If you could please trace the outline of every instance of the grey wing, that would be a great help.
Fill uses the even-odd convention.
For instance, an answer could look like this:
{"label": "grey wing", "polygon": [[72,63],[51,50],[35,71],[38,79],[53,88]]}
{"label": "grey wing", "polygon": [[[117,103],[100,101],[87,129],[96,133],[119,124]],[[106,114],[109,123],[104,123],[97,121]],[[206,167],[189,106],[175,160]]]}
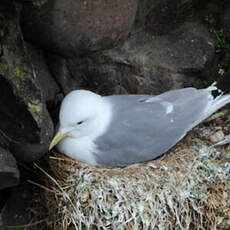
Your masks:
{"label": "grey wing", "polygon": [[202,120],[205,118],[203,112],[207,104],[210,92],[209,93],[191,88],[181,90],[171,91],[155,97],[146,95],[120,95],[107,97],[112,105],[113,111],[113,116],[111,124],[107,132],[96,140],[99,152],[96,156],[97,162],[100,164],[113,166],[126,165],[134,163],[147,161],[155,158],[161,155],[178,142],[197,122]]}

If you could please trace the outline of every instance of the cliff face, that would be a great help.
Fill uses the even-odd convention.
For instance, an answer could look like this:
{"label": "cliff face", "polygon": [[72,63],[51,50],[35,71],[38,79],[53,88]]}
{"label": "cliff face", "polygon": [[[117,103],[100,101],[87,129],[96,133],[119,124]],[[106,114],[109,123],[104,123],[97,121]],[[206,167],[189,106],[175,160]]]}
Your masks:
{"label": "cliff face", "polygon": [[[32,162],[40,160],[46,169],[47,161],[44,156],[48,151],[48,147],[58,120],[58,113],[60,102],[65,94],[74,89],[84,88],[89,89],[104,95],[121,93],[144,94],[158,94],[167,90],[193,86],[199,88],[210,84],[225,72],[229,71],[230,63],[230,25],[229,20],[230,4],[226,1],[205,1],[179,0],[175,1],[165,0],[129,0],[125,1],[103,0],[94,1],[62,0],[35,0],[31,1],[1,0],[0,5],[0,190],[0,211],[5,205],[3,221],[8,224],[14,214],[10,205],[13,199],[23,200],[23,198],[13,194],[24,193],[19,191],[26,191],[27,200],[31,199],[31,186],[24,186],[26,179],[34,179],[39,180],[40,175],[33,167]],[[23,224],[27,221],[23,217],[21,223],[17,218],[12,225]],[[10,199],[8,190],[12,192]]]}

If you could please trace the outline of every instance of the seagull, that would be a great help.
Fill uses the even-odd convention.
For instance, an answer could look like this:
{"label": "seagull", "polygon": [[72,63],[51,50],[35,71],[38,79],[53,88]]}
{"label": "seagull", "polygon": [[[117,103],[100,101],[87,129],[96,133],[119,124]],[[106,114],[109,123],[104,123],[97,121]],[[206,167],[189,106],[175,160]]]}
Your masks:
{"label": "seagull", "polygon": [[230,102],[230,94],[226,94],[219,87],[219,83],[215,83],[208,87],[203,89],[197,89],[192,87],[168,91],[157,96],[149,95],[119,95],[103,96],[87,90],[75,90],[66,95],[61,104],[59,118],[58,132],[51,142],[49,149],[50,151],[56,144],[59,151],[72,158],[86,163],[92,165],[115,167],[126,166],[131,164],[149,161],[161,156],[182,139],[190,130],[223,106]]}

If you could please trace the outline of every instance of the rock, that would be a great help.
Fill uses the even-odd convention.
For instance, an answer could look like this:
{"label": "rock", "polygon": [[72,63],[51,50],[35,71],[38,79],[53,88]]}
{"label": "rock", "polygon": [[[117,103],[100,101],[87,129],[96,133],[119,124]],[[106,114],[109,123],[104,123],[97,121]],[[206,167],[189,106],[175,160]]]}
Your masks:
{"label": "rock", "polygon": [[155,6],[155,3],[158,1],[156,0],[141,0],[143,1],[139,1],[138,3],[136,15],[135,21],[135,25],[141,28],[143,28],[144,25],[146,21],[146,17],[151,11]]}
{"label": "rock", "polygon": [[0,214],[0,229],[3,229],[3,225],[2,221],[1,212]]}
{"label": "rock", "polygon": [[[75,87],[90,89],[98,92],[102,94],[123,93],[149,93],[158,94],[167,90],[192,86],[199,87],[203,86],[202,82],[198,79],[202,76],[203,71],[212,65],[212,61],[215,55],[215,41],[210,36],[209,32],[199,23],[186,23],[178,29],[168,35],[154,37],[142,31],[135,33],[131,36],[121,45],[115,48],[101,52],[98,52],[81,59],[66,59],[66,63],[72,82],[75,75],[76,81]],[[63,89],[67,85],[60,83]]]}
{"label": "rock", "polygon": [[27,185],[22,185],[12,189],[11,194],[8,200],[3,208],[1,213],[3,225],[6,229],[10,229],[10,227],[14,226],[14,229],[18,228],[16,226],[28,224],[29,220],[29,212],[30,206],[29,206],[32,199],[32,194]]}
{"label": "rock", "polygon": [[74,73],[74,71],[69,70],[68,65],[67,67],[68,58],[65,58],[58,55],[53,54],[49,54],[47,60],[49,67],[55,79],[61,87],[64,94],[66,94],[71,91],[75,89],[79,88],[84,80],[84,77],[77,77],[78,72]]}
{"label": "rock", "polygon": [[2,225],[2,221],[1,214],[0,215],[0,227],[2,227],[3,223]]}
{"label": "rock", "polygon": [[33,161],[41,157],[48,150],[49,142],[53,133],[53,124],[46,108],[45,99],[43,96],[42,90],[40,89],[39,78],[30,60],[22,35],[19,25],[19,12],[15,9],[14,4],[10,1],[5,1],[7,4],[1,4],[0,13],[0,17],[3,21],[4,29],[0,35],[0,40],[3,52],[0,58],[0,90],[1,94],[0,101],[0,137],[8,143],[10,151],[12,152],[17,159],[25,161]]}
{"label": "rock", "polygon": [[16,186],[19,182],[19,171],[16,162],[14,158],[10,152],[1,147],[0,148],[0,190],[9,187]]}
{"label": "rock", "polygon": [[134,22],[138,0],[119,0],[115,1],[111,0],[86,1],[66,0],[50,0],[41,6],[30,1],[26,1],[23,7],[21,24],[25,37],[29,40],[50,51],[67,56],[78,56],[90,51],[96,51],[111,48],[118,44],[118,42],[126,38]]}
{"label": "rock", "polygon": [[28,43],[26,45],[30,58],[31,63],[33,67],[34,73],[36,76],[36,80],[40,89],[45,102],[47,102],[54,101],[56,96],[60,90],[56,82],[51,75],[49,70],[42,50],[39,49]]}
{"label": "rock", "polygon": [[151,10],[147,16],[147,19],[145,24],[147,29],[151,34],[158,35],[166,34],[174,29],[178,28],[179,25],[182,25],[187,18],[192,15],[193,4],[193,0],[179,0],[173,1],[169,0],[165,0],[163,1],[159,1],[159,3]]}
{"label": "rock", "polygon": [[208,78],[213,80],[208,82],[216,81],[219,76],[221,76],[217,73],[221,73],[222,70],[228,71],[229,67],[229,59],[226,54],[227,54],[226,50],[220,47],[222,47],[226,45],[219,41],[223,38],[221,38],[223,34],[223,24],[221,24],[221,18],[223,18],[223,13],[225,8],[224,5],[225,0],[221,1],[198,1],[196,0],[194,3],[196,9],[195,12],[195,16],[193,17],[199,18],[201,19],[208,29],[212,37],[216,39],[217,42],[216,47],[216,53],[211,67],[205,69],[205,75],[208,76],[210,77]]}
{"label": "rock", "polygon": [[227,37],[228,41],[230,41],[230,4],[228,4],[224,11],[224,12],[222,16],[222,23],[224,28],[224,32]]}
{"label": "rock", "polygon": [[136,24],[144,25],[149,33],[156,35],[160,35],[169,33],[172,30],[177,28],[184,23],[186,19],[190,18],[193,12],[193,0],[177,0],[173,1],[169,0],[145,0],[143,1],[139,1],[136,20]]}
{"label": "rock", "polygon": [[[1,211],[9,197],[10,193],[10,190],[13,188],[11,187],[1,190],[0,191],[0,214],[1,212]],[[0,225],[1,227],[1,223]]]}

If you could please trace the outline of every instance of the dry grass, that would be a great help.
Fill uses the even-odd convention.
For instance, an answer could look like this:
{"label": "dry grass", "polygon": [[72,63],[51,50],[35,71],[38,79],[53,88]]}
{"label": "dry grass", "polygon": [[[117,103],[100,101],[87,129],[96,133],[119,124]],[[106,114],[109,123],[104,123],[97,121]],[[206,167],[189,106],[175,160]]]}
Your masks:
{"label": "dry grass", "polygon": [[42,186],[39,194],[36,198],[36,203],[41,203],[45,205],[45,209],[37,209],[37,216],[44,219],[43,224],[37,225],[37,229],[56,229],[60,230],[73,229],[162,229],[230,229],[230,156],[228,147],[212,147],[207,138],[211,132],[215,132],[217,126],[225,124],[211,121],[208,125],[203,124],[196,128],[169,152],[158,159],[144,164],[137,164],[129,167],[112,169],[92,167],[58,154],[49,157],[50,168],[47,172],[40,168],[42,175]]}

